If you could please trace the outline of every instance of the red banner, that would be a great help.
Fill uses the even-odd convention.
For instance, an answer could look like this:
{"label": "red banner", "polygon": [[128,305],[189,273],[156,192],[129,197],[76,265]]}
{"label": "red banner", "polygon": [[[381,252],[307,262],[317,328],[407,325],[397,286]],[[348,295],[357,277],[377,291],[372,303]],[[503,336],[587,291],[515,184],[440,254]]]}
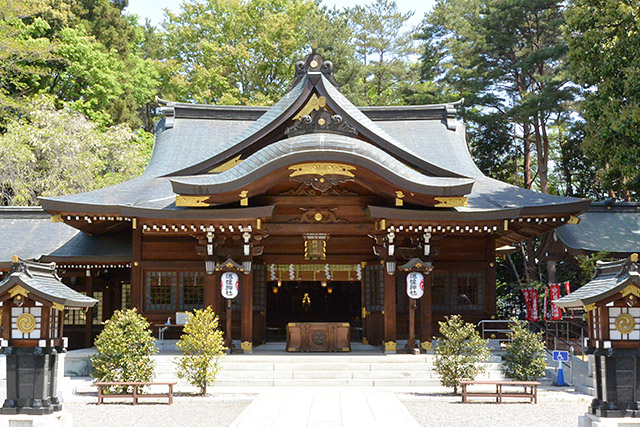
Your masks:
{"label": "red banner", "polygon": [[565,285],[566,295],[569,295],[571,293],[570,286],[570,281],[567,281],[563,284]]}
{"label": "red banner", "polygon": [[548,294],[548,288],[545,287],[544,291],[543,310],[542,315],[542,319],[545,320],[547,319],[547,312]]}
{"label": "red banner", "polygon": [[561,297],[560,284],[550,284],[550,290],[551,310],[551,320],[561,320],[562,316],[561,309],[554,304],[553,305],[553,301]]}
{"label": "red banner", "polygon": [[537,290],[533,288],[529,288],[527,289],[523,289],[523,295],[525,300],[526,312],[526,319],[529,321],[538,321],[538,297]]}

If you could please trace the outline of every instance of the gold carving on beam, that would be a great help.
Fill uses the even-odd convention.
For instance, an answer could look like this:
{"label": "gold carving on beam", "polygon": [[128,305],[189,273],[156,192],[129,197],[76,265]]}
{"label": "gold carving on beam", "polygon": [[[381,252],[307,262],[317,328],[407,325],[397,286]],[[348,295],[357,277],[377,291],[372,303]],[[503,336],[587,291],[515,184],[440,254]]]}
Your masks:
{"label": "gold carving on beam", "polygon": [[16,255],[12,255],[12,263],[18,263],[19,261],[19,257]]}
{"label": "gold carving on beam", "polygon": [[252,350],[252,342],[248,341],[243,341],[241,344],[241,349],[246,352],[251,352]]}
{"label": "gold carving on beam", "polygon": [[230,160],[210,170],[208,173],[219,173],[224,172],[234,167],[242,162],[241,157],[241,155],[238,155]]}
{"label": "gold carving on beam", "polygon": [[385,351],[396,351],[397,349],[396,342],[394,341],[390,341],[388,342],[384,342],[384,347]]}
{"label": "gold carving on beam", "polygon": [[55,301],[52,306],[52,308],[59,311],[63,311],[64,309],[64,305],[59,303],[55,303]]}
{"label": "gold carving on beam", "polygon": [[623,298],[628,296],[631,295],[635,295],[635,296],[640,298],[640,289],[637,287],[633,285],[628,285],[627,287],[620,292]]}
{"label": "gold carving on beam", "polygon": [[435,204],[434,207],[448,208],[451,207],[468,207],[468,198],[465,196],[460,196],[458,197],[434,197],[435,201],[440,203]]}
{"label": "gold carving on beam", "polygon": [[212,206],[212,203],[207,202],[210,200],[210,196],[194,196],[176,195],[176,206],[181,207],[207,207]]}
{"label": "gold carving on beam", "polygon": [[402,200],[405,196],[403,192],[401,191],[396,191],[395,207],[396,206],[403,206],[403,200]]}
{"label": "gold carving on beam", "polygon": [[584,306],[584,310],[587,312],[589,312],[596,309],[596,304],[594,303],[592,303]]}
{"label": "gold carving on beam", "polygon": [[505,231],[509,229],[509,225],[507,224],[509,224],[508,220],[504,220],[503,225],[503,230],[505,230]]}
{"label": "gold carving on beam", "polygon": [[293,166],[288,169],[292,171],[289,177],[294,177],[304,175],[318,175],[322,176],[329,175],[336,175],[345,176],[351,178],[356,176],[350,171],[356,171],[355,167],[343,164],[325,163],[307,163]]}
{"label": "gold carving on beam", "polygon": [[624,335],[628,335],[634,330],[636,323],[635,319],[627,313],[620,313],[615,319],[614,323],[615,329],[619,332]]}
{"label": "gold carving on beam", "polygon": [[313,111],[317,111],[321,108],[324,108],[326,105],[326,98],[323,96],[318,97],[317,94],[314,93],[309,100],[305,106],[299,111],[297,115],[293,117],[292,121],[299,120],[302,116],[309,115]]}
{"label": "gold carving on beam", "polygon": [[243,206],[248,206],[248,191],[246,190],[244,190],[239,193],[240,201],[240,205]]}
{"label": "gold carving on beam", "polygon": [[56,223],[63,222],[62,216],[61,214],[57,214],[50,217],[50,219],[52,223]]}
{"label": "gold carving on beam", "polygon": [[576,216],[572,215],[571,215],[567,221],[567,224],[576,224],[576,225],[580,223],[580,218]]}
{"label": "gold carving on beam", "polygon": [[137,228],[137,218],[133,218],[132,221],[132,228],[135,229]]}
{"label": "gold carving on beam", "polygon": [[380,230],[386,230],[386,221],[385,219],[381,219],[379,223],[380,227]]}
{"label": "gold carving on beam", "polygon": [[256,221],[256,228],[257,230],[261,230],[262,222],[260,218],[257,218]]}
{"label": "gold carving on beam", "polygon": [[19,285],[16,285],[8,291],[10,297],[14,297],[17,295],[21,295],[25,297],[25,298],[28,297],[29,291]]}
{"label": "gold carving on beam", "polygon": [[631,262],[638,262],[638,258],[639,258],[637,253],[632,253],[634,254],[631,254],[630,258]]}

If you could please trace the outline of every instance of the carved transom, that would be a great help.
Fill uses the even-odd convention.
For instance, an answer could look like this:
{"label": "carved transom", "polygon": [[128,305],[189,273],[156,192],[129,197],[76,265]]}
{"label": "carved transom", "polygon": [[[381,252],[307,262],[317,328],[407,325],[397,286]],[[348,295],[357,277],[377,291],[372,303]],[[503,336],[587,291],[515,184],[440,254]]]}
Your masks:
{"label": "carved transom", "polygon": [[293,181],[300,182],[317,190],[323,193],[335,186],[348,181],[352,181],[355,176],[352,172],[357,169],[352,166],[342,164],[320,163],[309,163],[292,166],[288,169],[291,170],[290,177]]}

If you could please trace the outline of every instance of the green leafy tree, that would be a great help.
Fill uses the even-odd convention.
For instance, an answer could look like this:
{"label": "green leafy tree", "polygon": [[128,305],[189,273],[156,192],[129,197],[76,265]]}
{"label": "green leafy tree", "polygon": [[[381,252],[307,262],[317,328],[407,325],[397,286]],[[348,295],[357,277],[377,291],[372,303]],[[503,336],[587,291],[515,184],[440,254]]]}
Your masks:
{"label": "green leafy tree", "polygon": [[511,330],[508,335],[511,340],[507,345],[503,365],[503,371],[507,377],[522,381],[529,381],[534,380],[544,375],[546,366],[546,347],[543,341],[542,336],[544,332],[535,333],[530,331],[527,327],[527,322],[515,319],[512,319]]}
{"label": "green leafy tree", "polygon": [[52,51],[56,46],[46,37],[46,33],[50,28],[49,24],[37,15],[46,10],[44,2],[37,0],[20,0],[16,1],[0,0],[0,121],[18,113],[22,110],[21,106],[26,96],[32,95],[34,91],[33,82],[38,80],[40,76],[47,74],[47,62],[54,59]]}
{"label": "green leafy tree", "polygon": [[486,341],[482,339],[473,324],[464,322],[459,314],[444,318],[445,322],[439,322],[441,337],[435,351],[436,355],[434,365],[435,370],[440,377],[441,384],[446,387],[453,387],[455,394],[462,380],[471,380],[484,371],[483,363],[490,354]]}
{"label": "green leafy tree", "polygon": [[182,4],[180,13],[176,14],[169,12],[163,24],[166,49],[161,72],[163,82],[162,97],[183,101],[232,104],[268,104],[276,102],[287,89],[292,77],[294,62],[302,56],[310,41],[307,15],[312,14],[317,10],[317,5],[311,0],[253,0],[231,1],[208,0],[202,1],[187,0]]}
{"label": "green leafy tree", "polygon": [[627,200],[637,197],[640,191],[640,125],[640,42],[640,4],[633,0],[571,0],[566,11],[566,31],[569,44],[569,56],[573,79],[586,89],[581,111],[586,121],[585,151],[596,162],[604,187],[617,197]]}
{"label": "green leafy tree", "polygon": [[[92,377],[99,381],[148,382],[154,378],[155,361],[150,357],[158,352],[147,320],[133,309],[126,309],[121,311],[115,311],[112,317],[104,323],[104,329],[96,338],[95,342],[96,352],[91,358],[93,367]],[[126,390],[116,390],[122,392]]]}
{"label": "green leafy tree", "polygon": [[183,334],[176,346],[183,351],[184,355],[176,360],[178,378],[187,379],[189,383],[198,387],[202,395],[206,394],[208,384],[212,384],[220,368],[218,364],[220,358],[224,353],[223,332],[218,329],[218,319],[211,307],[208,307],[188,314],[183,330]]}
{"label": "green leafy tree", "polygon": [[361,77],[362,83],[360,87],[363,92],[361,97],[367,105],[387,105],[402,103],[401,89],[416,73],[411,73],[409,55],[415,52],[413,45],[413,39],[409,31],[405,29],[407,22],[413,15],[412,11],[403,13],[398,9],[397,4],[394,0],[376,0],[364,6],[359,5],[347,11],[354,34],[353,42],[358,56],[364,67]]}
{"label": "green leafy tree", "polygon": [[86,116],[64,109],[56,110],[49,98],[36,98],[28,106],[28,114],[7,124],[6,132],[0,136],[0,162],[4,165],[0,177],[0,205],[36,205],[38,196],[54,196],[93,190],[129,179],[141,174],[150,155],[151,147],[151,135],[141,131],[134,133],[125,125],[112,126],[104,129],[98,128]]}

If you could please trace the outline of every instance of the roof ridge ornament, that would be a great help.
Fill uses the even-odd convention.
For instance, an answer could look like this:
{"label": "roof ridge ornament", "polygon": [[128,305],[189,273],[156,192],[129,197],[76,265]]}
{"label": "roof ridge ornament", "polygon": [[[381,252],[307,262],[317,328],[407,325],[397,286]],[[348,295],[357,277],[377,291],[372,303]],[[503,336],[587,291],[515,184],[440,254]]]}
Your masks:
{"label": "roof ridge ornament", "polygon": [[289,91],[294,87],[303,79],[305,75],[311,75],[317,78],[322,75],[334,86],[339,90],[339,86],[334,75],[334,67],[332,61],[326,61],[321,55],[317,53],[317,42],[312,42],[312,49],[310,54],[303,60],[297,61],[295,64],[295,72],[293,80],[289,88]]}

